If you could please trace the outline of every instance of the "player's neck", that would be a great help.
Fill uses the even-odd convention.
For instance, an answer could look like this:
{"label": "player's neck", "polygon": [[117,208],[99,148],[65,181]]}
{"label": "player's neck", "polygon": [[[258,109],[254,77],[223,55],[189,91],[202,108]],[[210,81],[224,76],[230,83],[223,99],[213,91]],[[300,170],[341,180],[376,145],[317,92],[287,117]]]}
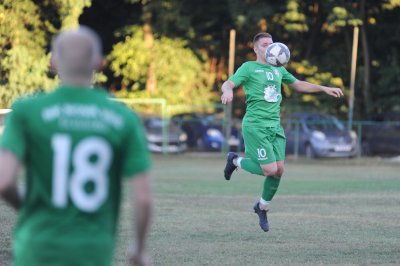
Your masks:
{"label": "player's neck", "polygon": [[84,77],[63,77],[65,78],[60,77],[61,85],[68,86],[87,87],[91,87],[92,85],[92,78]]}
{"label": "player's neck", "polygon": [[261,58],[258,58],[257,56],[256,61],[256,62],[262,64],[266,64],[266,61]]}

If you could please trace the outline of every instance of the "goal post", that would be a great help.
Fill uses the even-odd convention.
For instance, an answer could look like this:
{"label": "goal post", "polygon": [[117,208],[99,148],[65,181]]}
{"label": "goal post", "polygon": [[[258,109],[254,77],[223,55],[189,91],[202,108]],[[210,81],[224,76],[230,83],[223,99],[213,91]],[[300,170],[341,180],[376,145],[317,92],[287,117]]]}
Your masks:
{"label": "goal post", "polygon": [[134,110],[139,114],[141,114],[145,116],[150,115],[157,115],[163,120],[162,129],[162,153],[165,154],[167,153],[169,133],[168,131],[169,125],[169,121],[167,111],[167,103],[166,99],[162,98],[133,98],[135,99],[129,98],[112,98],[114,101],[122,103]]}
{"label": "goal post", "polygon": [[164,119],[167,117],[167,103],[166,99],[162,98],[138,98],[134,99],[130,98],[112,98],[112,100],[123,103],[130,107],[130,108],[135,109],[138,113],[149,114],[157,114],[157,108],[150,108],[148,107],[152,105],[156,106],[159,106],[159,111],[158,113],[161,118]]}

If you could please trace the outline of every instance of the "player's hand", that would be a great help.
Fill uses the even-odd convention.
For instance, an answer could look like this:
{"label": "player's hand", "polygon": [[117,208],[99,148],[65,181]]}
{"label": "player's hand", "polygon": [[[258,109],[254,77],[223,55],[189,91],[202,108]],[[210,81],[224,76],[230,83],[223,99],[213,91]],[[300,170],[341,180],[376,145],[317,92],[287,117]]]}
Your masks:
{"label": "player's hand", "polygon": [[226,104],[232,102],[233,98],[233,91],[231,90],[224,90],[222,95],[221,96],[221,102],[222,104]]}
{"label": "player's hand", "polygon": [[151,261],[149,257],[144,254],[134,254],[130,256],[129,261],[129,265],[132,266],[149,266],[151,265]]}
{"label": "player's hand", "polygon": [[344,95],[341,89],[336,87],[324,87],[324,89],[323,89],[325,93],[334,97],[340,97],[344,96]]}

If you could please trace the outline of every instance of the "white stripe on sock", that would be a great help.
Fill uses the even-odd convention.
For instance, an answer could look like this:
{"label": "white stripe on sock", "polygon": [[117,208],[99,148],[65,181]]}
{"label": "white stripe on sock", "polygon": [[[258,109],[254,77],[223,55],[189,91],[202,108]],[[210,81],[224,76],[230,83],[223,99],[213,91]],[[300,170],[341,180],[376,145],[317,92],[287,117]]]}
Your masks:
{"label": "white stripe on sock", "polygon": [[261,197],[259,202],[263,205],[266,206],[270,204],[270,201],[267,201],[262,198]]}
{"label": "white stripe on sock", "polygon": [[238,157],[236,163],[237,161],[237,165],[240,169],[241,167],[241,161],[243,158],[242,157]]}

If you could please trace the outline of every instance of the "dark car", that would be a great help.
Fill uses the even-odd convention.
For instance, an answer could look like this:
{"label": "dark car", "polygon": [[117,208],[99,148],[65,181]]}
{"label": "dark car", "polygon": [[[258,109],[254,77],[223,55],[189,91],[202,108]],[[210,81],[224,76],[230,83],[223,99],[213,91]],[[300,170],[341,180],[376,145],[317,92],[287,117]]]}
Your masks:
{"label": "dark car", "polygon": [[[181,125],[182,130],[186,132],[188,138],[187,141],[189,148],[194,148],[200,150],[221,150],[225,142],[225,138],[222,131],[223,125],[223,120],[214,114],[192,113],[181,113],[183,114],[174,115],[171,120]],[[232,126],[230,137],[227,142],[231,150],[240,150],[243,146],[243,139],[240,131],[237,126]]]}
{"label": "dark car", "polygon": [[164,120],[158,117],[148,117],[143,119],[144,127],[145,127],[149,150],[152,152],[179,153],[181,153],[187,150],[187,135],[177,124],[165,119]]}
{"label": "dark car", "polygon": [[376,115],[371,118],[371,121],[363,124],[361,133],[362,153],[364,155],[400,155],[400,112],[390,112]]}
{"label": "dark car", "polygon": [[286,150],[287,154],[304,154],[307,158],[320,157],[354,157],[357,153],[357,137],[355,131],[349,131],[338,119],[333,116],[315,113],[294,113],[286,116],[283,120],[283,125],[285,129],[285,133],[287,140]]}

